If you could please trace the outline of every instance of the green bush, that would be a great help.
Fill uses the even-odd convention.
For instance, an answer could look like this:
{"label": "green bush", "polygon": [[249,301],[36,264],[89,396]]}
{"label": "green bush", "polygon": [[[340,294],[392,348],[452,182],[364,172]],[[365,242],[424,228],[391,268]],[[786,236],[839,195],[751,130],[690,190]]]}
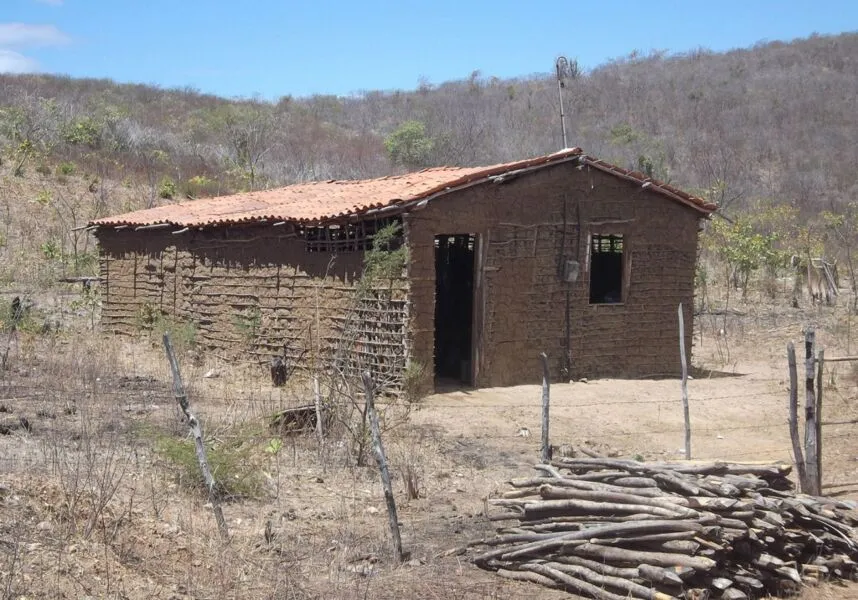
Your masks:
{"label": "green bush", "polygon": [[44,258],[47,260],[57,260],[62,258],[62,252],[59,243],[54,239],[50,239],[40,245],[40,249]]}
{"label": "green bush", "polygon": [[158,192],[160,198],[171,200],[177,195],[177,187],[175,181],[171,178],[166,176],[161,179]]}
{"label": "green bush", "polygon": [[71,162],[61,162],[57,168],[57,174],[65,176],[71,176],[75,174],[76,170],[76,165]]}
{"label": "green bush", "polygon": [[199,175],[188,179],[184,186],[186,195],[192,198],[216,196],[219,192],[219,184],[218,182],[203,175]]}
{"label": "green bush", "polygon": [[[216,485],[215,490],[218,497],[225,500],[233,500],[259,497],[262,493],[263,474],[259,464],[266,458],[266,451],[259,440],[263,440],[267,443],[268,439],[251,430],[237,430],[205,441],[207,459]],[[207,493],[197,457],[194,440],[187,438],[178,439],[161,433],[155,440],[155,451],[175,469],[180,484]]]}
{"label": "green bush", "polygon": [[256,339],[261,323],[261,312],[259,307],[253,306],[240,313],[233,316],[233,321],[235,327],[244,339],[247,344],[251,343]]}
{"label": "green bush", "polygon": [[410,402],[417,402],[422,399],[430,388],[427,369],[423,363],[416,361],[409,361],[403,372],[402,391],[406,400]]}
{"label": "green bush", "polygon": [[424,167],[430,164],[432,152],[434,147],[434,141],[428,136],[425,126],[421,121],[410,120],[403,123],[383,141],[392,163],[404,166],[409,169],[415,169]]}
{"label": "green bush", "polygon": [[66,124],[61,133],[63,141],[71,145],[80,145],[87,146],[94,149],[99,147],[101,143],[102,130],[100,125],[91,117],[86,116],[72,121]]}
{"label": "green bush", "polygon": [[197,325],[193,322],[183,320],[163,313],[160,308],[149,302],[145,302],[141,305],[137,315],[137,323],[138,329],[156,335],[159,342],[164,332],[169,333],[172,343],[178,352],[184,352],[195,348],[197,340]]}

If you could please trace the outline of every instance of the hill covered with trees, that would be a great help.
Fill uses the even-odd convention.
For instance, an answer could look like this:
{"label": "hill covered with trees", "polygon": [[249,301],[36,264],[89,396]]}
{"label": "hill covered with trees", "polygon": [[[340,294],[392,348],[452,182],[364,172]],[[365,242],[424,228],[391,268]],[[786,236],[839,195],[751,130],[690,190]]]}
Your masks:
{"label": "hill covered with trees", "polygon": [[[466,80],[423,85],[412,91],[368,91],[348,96],[283,97],[277,103],[251,99],[229,100],[197,92],[45,75],[0,75],[0,153],[6,190],[0,197],[6,206],[5,248],[20,229],[12,222],[15,205],[36,201],[54,221],[56,255],[65,256],[73,242],[67,230],[85,220],[111,211],[315,179],[363,178],[430,166],[487,164],[553,152],[561,147],[557,84],[553,72],[503,80],[475,72]],[[793,227],[824,209],[851,219],[850,204],[858,194],[858,33],[763,44],[722,54],[701,50],[685,54],[632,54],[569,78],[563,91],[569,142],[600,158],[643,171],[719,201],[725,216],[760,213],[760,209],[786,208]],[[755,233],[771,235],[777,215],[767,224],[753,223]]]}

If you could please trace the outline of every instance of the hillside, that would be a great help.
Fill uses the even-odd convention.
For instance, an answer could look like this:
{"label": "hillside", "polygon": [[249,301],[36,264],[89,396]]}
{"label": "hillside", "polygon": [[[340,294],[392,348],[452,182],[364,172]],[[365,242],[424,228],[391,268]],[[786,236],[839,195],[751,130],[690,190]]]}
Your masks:
{"label": "hillside", "polygon": [[[26,201],[43,205],[53,235],[35,239],[46,257],[58,243],[64,254],[73,242],[68,226],[107,212],[312,179],[361,178],[441,164],[470,165],[491,163],[551,152],[561,147],[557,87],[553,74],[537,74],[506,81],[474,73],[468,80],[422,85],[415,91],[369,91],[348,97],[281,98],[276,104],[254,100],[229,100],[195,92],[44,75],[0,75],[0,142],[4,183],[0,199],[6,219],[3,263],[10,262],[10,239],[21,232],[14,213]],[[570,142],[594,155],[638,169],[718,200],[727,215],[765,203],[788,204],[804,215],[838,207],[858,192],[858,148],[854,143],[858,122],[858,33],[773,43],[719,54],[702,50],[685,55],[634,55],[600,66],[568,82],[564,92]],[[68,185],[77,186],[75,207],[67,207]]]}

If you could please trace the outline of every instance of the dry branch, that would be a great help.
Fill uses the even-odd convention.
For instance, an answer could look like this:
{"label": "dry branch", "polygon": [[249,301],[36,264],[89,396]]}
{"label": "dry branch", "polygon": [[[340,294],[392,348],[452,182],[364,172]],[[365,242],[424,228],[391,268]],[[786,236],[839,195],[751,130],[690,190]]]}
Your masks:
{"label": "dry branch", "polygon": [[788,476],[791,466],[779,464],[735,464],[716,462],[646,463],[619,459],[558,457],[550,464],[534,465],[544,476],[511,480],[512,490],[487,503],[513,510],[502,518],[518,522],[499,530],[499,535],[469,545],[478,551],[471,560],[484,569],[503,571],[505,577],[538,583],[595,598],[733,598],[754,598],[791,592],[826,578],[853,578],[858,572],[858,536],[853,528],[857,523],[853,505],[828,498],[793,494]]}
{"label": "dry branch", "polygon": [[178,404],[184,415],[194,439],[196,455],[208,494],[209,501],[212,507],[220,535],[226,542],[229,538],[228,529],[216,490],[216,483],[209,466],[203,439],[202,425],[197,418],[190,410],[189,402],[169,334],[165,332],[163,336],[163,341],[171,370],[173,382],[173,392]]}

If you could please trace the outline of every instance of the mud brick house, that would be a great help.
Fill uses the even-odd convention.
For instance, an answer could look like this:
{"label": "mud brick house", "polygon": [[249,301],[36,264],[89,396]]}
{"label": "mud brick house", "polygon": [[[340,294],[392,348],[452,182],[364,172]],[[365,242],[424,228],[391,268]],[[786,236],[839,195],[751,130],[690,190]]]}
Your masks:
{"label": "mud brick house", "polygon": [[[536,158],[486,167],[438,168],[369,180],[317,182],[158,207],[91,222],[100,246],[104,330],[131,334],[139,329],[141,315],[155,312],[195,323],[198,342],[223,357],[250,356],[264,364],[285,347],[288,359],[299,362],[330,355],[339,340],[374,232],[390,222],[399,223],[409,255],[401,276],[382,305],[360,315],[366,351],[397,354],[424,366],[427,373],[477,386],[504,386],[539,380],[539,352],[547,352],[554,378],[654,376],[679,372],[677,305],[683,303],[687,323],[691,323],[699,224],[716,206],[678,189],[598,160],[575,148]],[[686,346],[690,353],[691,327],[686,328]]]}

